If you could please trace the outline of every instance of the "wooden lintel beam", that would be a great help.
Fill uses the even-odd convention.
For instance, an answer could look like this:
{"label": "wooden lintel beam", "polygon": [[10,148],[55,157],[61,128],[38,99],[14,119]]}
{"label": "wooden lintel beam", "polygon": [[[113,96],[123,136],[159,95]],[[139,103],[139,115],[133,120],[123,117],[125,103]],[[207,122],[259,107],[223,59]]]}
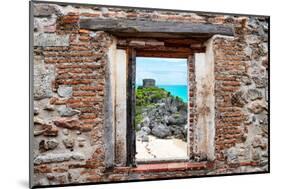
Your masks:
{"label": "wooden lintel beam", "polygon": [[134,20],[109,19],[94,18],[89,19],[80,19],[80,28],[87,29],[95,31],[104,31],[112,33],[121,36],[126,37],[124,36],[131,37],[129,36],[136,37],[164,37],[169,38],[167,37],[173,38],[173,37],[177,38],[192,37],[210,37],[213,35],[218,34],[230,36],[234,36],[234,30],[232,26],[219,25],[209,24],[185,23],[176,22],[168,21],[156,21]]}
{"label": "wooden lintel beam", "polygon": [[203,43],[207,40],[203,38],[197,39],[191,38],[187,38],[185,39],[161,39],[166,43],[164,44],[173,45],[187,45],[194,44]]}
{"label": "wooden lintel beam", "polygon": [[136,54],[136,56],[143,57],[150,57],[167,58],[188,58],[188,56],[193,54],[194,53],[188,52],[176,52],[160,51],[146,51],[140,50],[138,51],[137,49]]}
{"label": "wooden lintel beam", "polygon": [[165,46],[165,43],[163,41],[149,40],[138,39],[130,40],[126,39],[128,40],[119,39],[117,43],[118,46],[122,46],[139,47],[150,47]]}
{"label": "wooden lintel beam", "polygon": [[134,46],[117,44],[117,48],[120,49],[125,49],[129,47],[132,47],[139,51],[149,51],[154,52],[156,51],[165,53],[169,52],[170,53],[183,53],[192,54],[196,52],[197,53],[201,52],[205,52],[206,47],[199,45],[201,46],[189,47],[180,47],[182,46],[177,47],[159,46],[143,46],[138,44]]}
{"label": "wooden lintel beam", "polygon": [[127,37],[118,37],[118,43],[123,44],[121,45],[126,45],[127,43],[128,42],[138,40],[136,41],[154,42],[159,42],[163,43],[164,41],[165,46],[188,46],[192,44],[199,44],[199,43],[203,44],[207,39],[203,38],[184,38],[180,39],[172,38],[151,38],[149,37],[145,38]]}
{"label": "wooden lintel beam", "polygon": [[[180,52],[187,53],[194,53],[194,50],[190,48],[180,47],[149,47],[145,48],[135,48],[138,49],[148,51],[156,51],[171,52],[175,52],[182,53]],[[205,47],[201,47],[203,48],[198,49],[200,48],[196,49],[197,52],[201,51],[199,52],[201,52],[205,50]]]}

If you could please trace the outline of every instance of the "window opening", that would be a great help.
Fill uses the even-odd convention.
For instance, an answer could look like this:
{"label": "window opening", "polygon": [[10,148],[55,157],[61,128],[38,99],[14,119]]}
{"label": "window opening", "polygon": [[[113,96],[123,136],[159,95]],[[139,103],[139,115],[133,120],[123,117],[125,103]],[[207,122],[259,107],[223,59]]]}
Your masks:
{"label": "window opening", "polygon": [[187,59],[181,58],[168,58],[136,57],[136,68],[135,79],[136,83],[135,92],[135,123],[134,127],[136,139],[136,160],[137,162],[158,160],[156,161],[187,159],[187,153],[188,103],[188,66]]}

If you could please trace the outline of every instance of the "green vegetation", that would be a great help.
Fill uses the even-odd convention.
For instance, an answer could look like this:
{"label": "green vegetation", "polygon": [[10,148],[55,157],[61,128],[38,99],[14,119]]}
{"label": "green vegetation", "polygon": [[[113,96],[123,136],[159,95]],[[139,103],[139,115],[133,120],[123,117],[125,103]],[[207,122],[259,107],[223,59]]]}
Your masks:
{"label": "green vegetation", "polygon": [[164,98],[166,98],[170,96],[170,92],[167,91],[161,88],[156,87],[144,88],[141,86],[139,86],[136,91],[136,114],[135,119],[136,125],[140,123],[141,122],[143,118],[142,115],[143,109],[152,108],[153,108],[158,101]]}
{"label": "green vegetation", "polygon": [[183,107],[185,105],[186,105],[181,98],[177,97],[171,95],[171,93],[162,88],[155,87],[145,88],[141,86],[139,86],[136,90],[136,107],[135,124],[138,125],[143,120],[142,113],[144,109],[147,109],[155,107],[156,104],[162,99],[164,99],[168,97],[174,98],[176,100],[182,102]]}
{"label": "green vegetation", "polygon": [[135,113],[136,113],[135,118],[135,123],[136,125],[140,123],[141,123],[142,119],[143,121],[142,112],[142,108],[144,107],[140,106],[136,106]]}
{"label": "green vegetation", "polygon": [[170,92],[167,91],[161,88],[155,87],[148,88],[144,88],[140,86],[139,86],[136,91],[136,106],[145,107],[149,105],[155,104],[156,103],[160,100],[164,98],[166,98],[170,96]]}
{"label": "green vegetation", "polygon": [[[143,118],[140,112],[138,113],[136,113],[135,121],[135,125],[137,125],[141,123],[143,119]],[[134,128],[138,131],[140,129],[137,127]]]}

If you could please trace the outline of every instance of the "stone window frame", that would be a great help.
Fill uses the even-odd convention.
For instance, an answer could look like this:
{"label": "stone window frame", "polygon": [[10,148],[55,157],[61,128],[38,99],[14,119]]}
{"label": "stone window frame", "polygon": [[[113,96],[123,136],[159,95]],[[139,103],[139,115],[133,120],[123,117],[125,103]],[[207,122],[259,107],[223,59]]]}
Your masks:
{"label": "stone window frame", "polygon": [[[215,158],[215,128],[214,117],[210,116],[214,113],[214,67],[212,43],[213,39],[212,38],[206,39],[199,44],[192,44],[193,48],[191,52],[183,52],[175,50],[181,48],[180,45],[175,47],[173,50],[171,47],[168,52],[163,48],[159,51],[141,45],[143,39],[136,39],[140,41],[133,42],[127,39],[128,43],[124,44],[124,39],[115,38],[109,54],[111,58],[113,52],[117,53],[117,60],[111,60],[115,65],[120,65],[120,61],[126,62],[126,93],[127,95],[126,102],[121,109],[126,109],[126,120],[124,120],[124,111],[123,114],[123,120],[120,121],[126,126],[118,127],[118,122],[120,122],[117,115],[120,115],[120,110],[118,113],[118,107],[122,102],[114,97],[115,108],[114,111],[114,126],[113,141],[114,151],[113,166],[136,166],[135,155],[136,151],[135,140],[135,132],[133,132],[134,118],[134,112],[135,106],[130,105],[135,103],[134,101],[134,88],[135,84],[132,79],[136,76],[128,73],[135,73],[135,59],[137,56],[156,57],[185,58],[188,60],[189,93],[190,99],[188,106],[188,118],[187,122],[188,128],[187,145],[188,143],[187,156],[185,162],[200,161],[213,161]],[[121,92],[116,89],[116,85],[119,81],[118,77],[119,75],[115,73],[113,77],[115,88],[115,95]],[[198,84],[202,86],[212,84],[208,89],[212,94],[212,96],[207,94],[204,87],[197,86]],[[212,82],[205,83],[200,82],[200,78],[207,78]],[[121,134],[121,137],[126,139],[126,142],[120,140],[120,131],[126,132],[125,136]],[[168,160],[163,162],[181,162],[184,160]],[[207,125],[210,124],[212,128],[206,130],[203,126]],[[204,133],[201,138],[196,138],[200,134]],[[207,119],[212,119],[209,123],[205,123]],[[201,72],[204,74],[199,74],[199,78],[195,75]],[[123,54],[121,60],[118,55]],[[206,106],[206,102],[213,107]],[[153,161],[149,161],[146,163],[156,163]],[[198,114],[198,110],[204,113]],[[117,68],[112,67],[112,71]],[[201,95],[205,96],[203,100]],[[196,96],[201,96],[200,98],[196,98]],[[197,125],[201,123],[201,127]],[[158,49],[157,44],[155,49]],[[204,69],[206,67],[209,69]]]}
{"label": "stone window frame", "polygon": [[[163,52],[163,43],[165,48],[165,44],[174,41],[185,44],[185,40],[191,40],[188,52],[179,52],[181,48],[179,44],[172,46],[172,49],[166,50],[167,53],[175,47],[176,51],[172,52],[178,55],[182,54],[186,57],[189,51],[189,60],[194,63],[194,73],[195,78],[193,95],[194,97],[189,109],[194,115],[189,116],[188,123],[189,126],[188,131],[188,158],[193,161],[211,161],[215,160],[215,92],[214,88],[215,82],[214,75],[214,56],[213,43],[214,39],[217,35],[228,36],[234,36],[234,26],[219,24],[179,23],[172,21],[158,22],[146,20],[137,20],[107,19],[92,18],[88,19],[80,19],[80,29],[84,29],[94,31],[101,31],[109,33],[114,39],[108,53],[109,65],[107,65],[106,80],[105,111],[105,161],[106,167],[127,166],[135,166],[134,155],[136,151],[127,153],[127,140],[130,136],[127,132],[132,133],[132,129],[127,130],[128,121],[132,125],[132,118],[129,119],[125,111],[135,111],[133,110],[127,110],[133,100],[129,101],[118,94],[127,94],[127,90],[133,89],[119,85],[121,83],[116,79],[122,78],[122,82],[127,81],[127,70],[118,75],[116,71],[116,65],[120,65],[120,52],[122,55],[121,62],[127,62],[124,66],[128,67],[129,62],[133,60],[131,54],[138,54],[142,51],[134,51],[134,49],[145,48],[147,54],[154,55],[156,52],[151,53],[151,47],[159,51]],[[152,41],[138,41],[133,39],[152,39]],[[203,47],[205,48],[205,52],[199,52],[195,51]],[[158,39],[163,40],[168,39],[169,41],[160,42],[156,43]],[[196,43],[197,39],[201,39],[201,44]],[[120,116],[124,120],[118,120]]]}

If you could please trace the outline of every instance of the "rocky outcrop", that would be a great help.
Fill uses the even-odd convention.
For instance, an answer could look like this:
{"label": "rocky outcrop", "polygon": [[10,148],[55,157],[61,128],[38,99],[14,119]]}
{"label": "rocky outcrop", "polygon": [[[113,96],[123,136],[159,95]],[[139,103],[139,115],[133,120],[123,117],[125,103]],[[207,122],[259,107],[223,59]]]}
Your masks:
{"label": "rocky outcrop", "polygon": [[172,96],[165,98],[160,100],[155,104],[149,107],[143,108],[141,115],[142,119],[141,121],[137,126],[137,130],[140,130],[136,133],[141,139],[143,141],[147,141],[148,139],[147,135],[151,134],[158,138],[162,138],[173,137],[178,138],[184,140],[186,139],[187,131],[186,127],[187,125],[187,105],[179,99]]}

